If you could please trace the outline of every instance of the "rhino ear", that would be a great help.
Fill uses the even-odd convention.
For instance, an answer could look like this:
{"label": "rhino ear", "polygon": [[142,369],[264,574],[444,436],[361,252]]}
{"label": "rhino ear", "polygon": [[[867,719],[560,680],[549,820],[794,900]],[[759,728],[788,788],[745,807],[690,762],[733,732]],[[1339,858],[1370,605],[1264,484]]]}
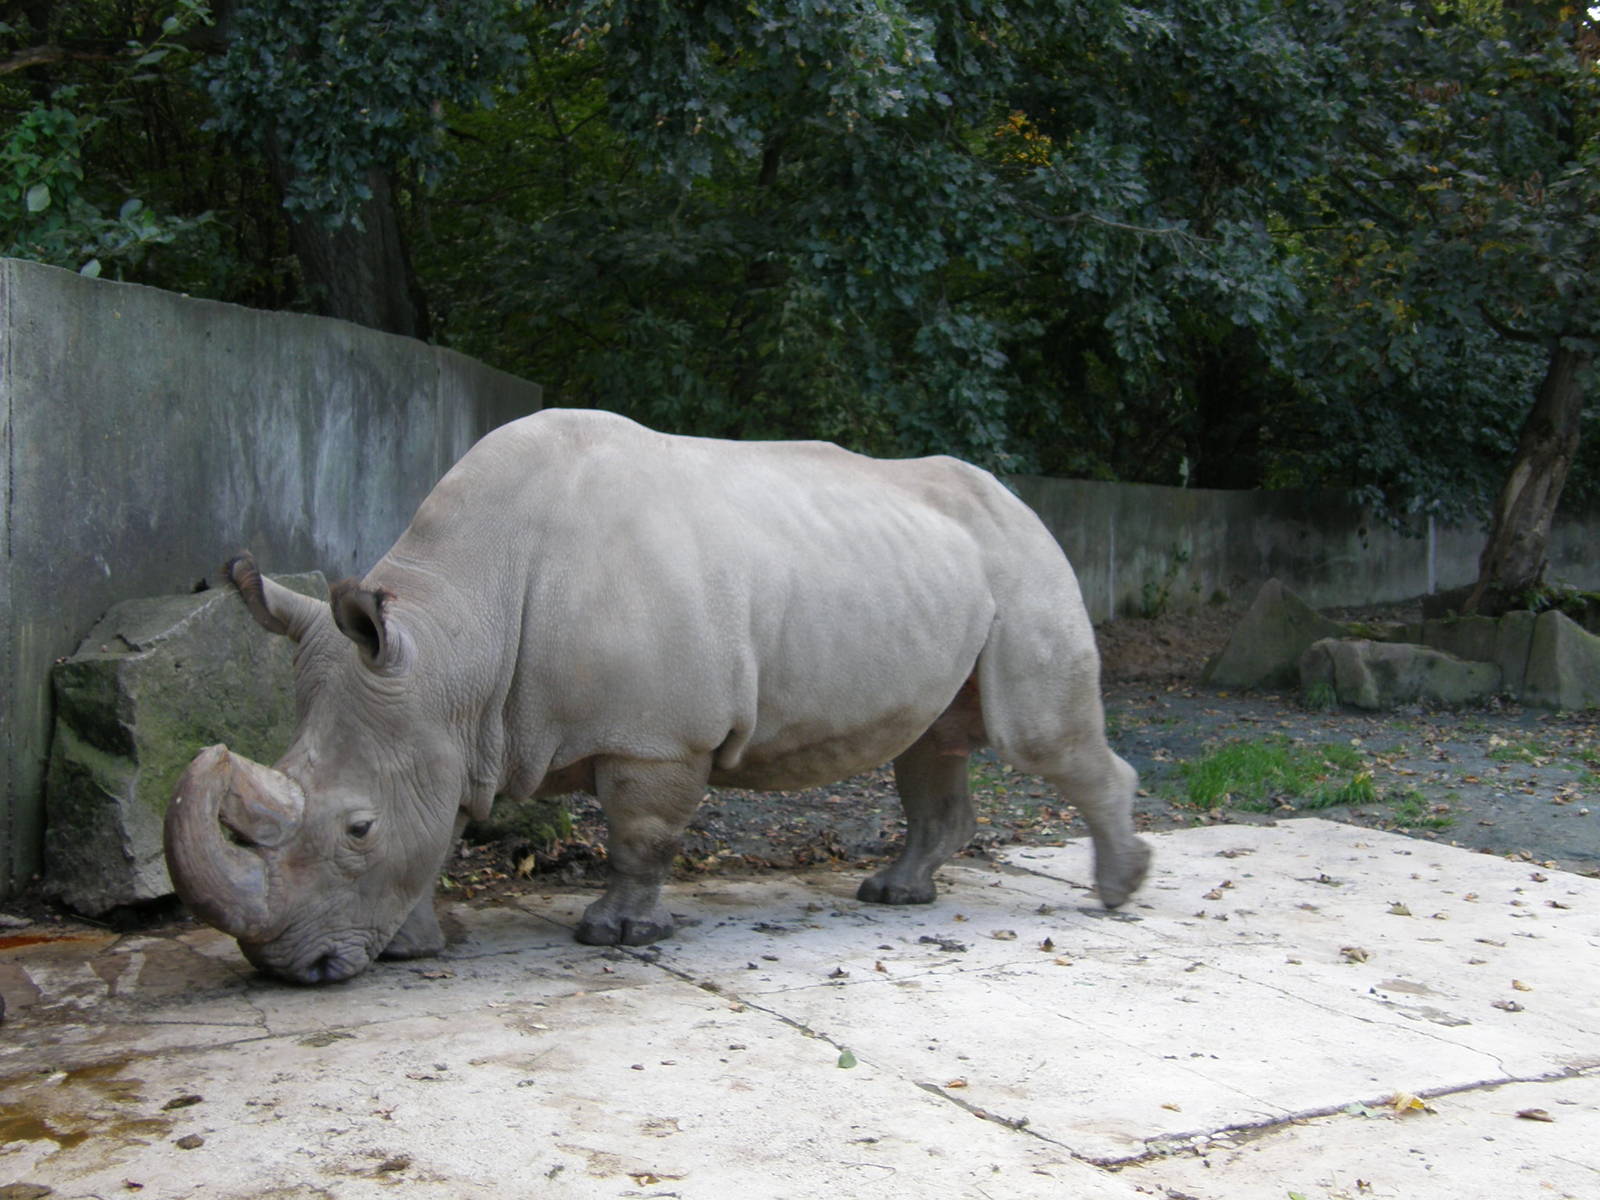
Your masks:
{"label": "rhino ear", "polygon": [[223,570],[223,576],[237,589],[254,619],[270,632],[287,636],[298,643],[321,615],[326,611],[321,601],[290,590],[261,575],[253,558],[247,551],[228,561]]}
{"label": "rhino ear", "polygon": [[340,631],[355,644],[364,662],[375,670],[392,673],[403,670],[408,659],[408,641],[394,620],[391,610],[393,595],[378,588],[367,587],[353,578],[348,578],[332,586],[330,601],[335,622]]}

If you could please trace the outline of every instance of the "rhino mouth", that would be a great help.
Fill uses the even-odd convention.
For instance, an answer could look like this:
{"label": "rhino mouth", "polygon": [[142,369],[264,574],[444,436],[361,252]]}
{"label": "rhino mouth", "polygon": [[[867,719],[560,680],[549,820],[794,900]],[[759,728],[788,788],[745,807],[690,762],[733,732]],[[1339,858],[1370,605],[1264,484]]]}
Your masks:
{"label": "rhino mouth", "polygon": [[319,946],[292,956],[284,956],[277,943],[253,943],[241,940],[238,944],[245,957],[261,972],[294,983],[308,985],[344,982],[365,970],[371,964],[372,956],[364,945],[332,946]]}

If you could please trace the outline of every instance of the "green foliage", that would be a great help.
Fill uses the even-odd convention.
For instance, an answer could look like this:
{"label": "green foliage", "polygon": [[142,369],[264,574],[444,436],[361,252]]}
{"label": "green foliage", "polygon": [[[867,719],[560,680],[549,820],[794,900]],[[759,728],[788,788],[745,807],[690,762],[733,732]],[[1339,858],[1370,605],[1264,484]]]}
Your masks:
{"label": "green foliage", "polygon": [[[199,1],[57,0],[44,29],[0,27],[0,50],[22,65],[0,76],[0,242],[9,252],[271,307],[306,307],[318,281],[302,261],[303,218],[356,223],[381,173],[420,278],[440,340],[544,383],[553,402],[608,406],[670,430],[736,437],[822,437],[876,453],[952,452],[994,468],[1205,486],[1351,486],[1400,519],[1479,512],[1499,481],[1553,338],[1588,345],[1600,310],[1600,189],[1595,20],[1584,7],[1493,0],[1257,0],[931,4],[923,0],[711,0],[692,6],[613,0],[547,6],[514,0],[245,0],[209,30]],[[1600,457],[1591,448],[1568,494],[1600,486]]]}
{"label": "green foliage", "polygon": [[523,42],[505,29],[520,0],[453,0],[449,5],[388,0],[250,0],[232,10],[225,52],[205,68],[218,130],[280,156],[285,168],[284,204],[289,210],[321,217],[336,225],[354,219],[360,202],[372,198],[367,172],[407,162],[425,184],[449,162],[440,141],[444,104],[488,104],[493,82],[520,61]]}
{"label": "green foliage", "polygon": [[1481,512],[1497,485],[1555,338],[1593,340],[1600,332],[1600,174],[1594,170],[1600,93],[1594,20],[1580,8],[1550,3],[1352,3],[1312,0],[1289,9],[1322,44],[1320,89],[1338,118],[1319,169],[1298,196],[1297,254],[1317,286],[1317,302],[1274,352],[1301,397],[1284,414],[1276,483],[1347,480],[1393,511]]}
{"label": "green foliage", "polygon": [[[211,218],[208,212],[186,218],[156,213],[138,195],[129,195],[116,181],[95,177],[88,166],[89,146],[131,103],[130,92],[178,48],[176,38],[205,20],[205,7],[196,0],[182,0],[148,39],[129,38],[116,58],[108,82],[60,85],[25,98],[17,95],[0,148],[0,253],[76,269],[87,275],[98,275],[108,266],[118,273],[138,265],[154,247],[166,245],[195,232]],[[0,36],[15,42],[20,31],[4,25]]]}

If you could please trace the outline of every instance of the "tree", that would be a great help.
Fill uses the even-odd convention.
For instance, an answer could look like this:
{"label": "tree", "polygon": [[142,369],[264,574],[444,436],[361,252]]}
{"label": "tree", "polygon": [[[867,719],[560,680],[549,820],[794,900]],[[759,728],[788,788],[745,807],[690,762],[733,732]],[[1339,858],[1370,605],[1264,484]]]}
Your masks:
{"label": "tree", "polygon": [[[441,335],[464,348],[539,375],[567,402],[602,403],[675,428],[738,436],[825,436],[878,452],[952,451],[994,466],[1123,467],[1177,478],[1203,432],[1195,390],[1182,386],[1191,355],[1227,362],[1260,357],[1251,334],[1295,296],[1292,272],[1268,231],[1273,195],[1298,177],[1314,134],[1301,51],[1278,33],[1266,3],[1221,3],[1192,18],[1187,5],[796,3],[578,4],[565,19],[529,15],[530,70],[519,98],[457,123],[464,166],[425,213],[431,234],[420,258],[441,299]],[[1080,435],[1101,420],[1111,391],[1129,398],[1129,420],[1151,414],[1179,430],[1171,456]]]}
{"label": "tree", "polygon": [[448,6],[392,0],[230,0],[217,6],[221,23],[220,52],[207,71],[217,128],[264,153],[288,213],[291,240],[317,311],[393,332],[427,338],[429,313],[411,265],[403,212],[406,184],[425,189],[447,161],[440,140],[444,104],[489,102],[493,82],[519,61],[521,42],[505,28],[516,0],[456,0]]}
{"label": "tree", "polygon": [[201,240],[211,215],[203,209],[184,215],[161,211],[152,201],[166,198],[159,184],[152,192],[110,152],[123,125],[148,113],[148,99],[164,74],[185,57],[181,39],[204,21],[204,6],[196,0],[181,0],[163,17],[120,18],[105,6],[37,1],[10,6],[0,28],[0,111],[8,117],[0,151],[0,253],[77,269],[89,275],[135,269],[162,247]]}
{"label": "tree", "polygon": [[[1449,603],[1491,613],[1518,603],[1541,585],[1551,521],[1577,452],[1600,320],[1600,157],[1596,20],[1584,9],[1537,0],[1437,0],[1417,5],[1311,4],[1301,13],[1326,41],[1327,88],[1349,118],[1320,183],[1328,236],[1307,243],[1331,283],[1329,294],[1366,311],[1351,324],[1388,327],[1388,349],[1367,343],[1375,364],[1391,365],[1397,348],[1425,367],[1440,348],[1478,338],[1466,360],[1491,365],[1499,386],[1519,385],[1525,397],[1510,428],[1520,427],[1498,490],[1476,585]],[[1452,427],[1475,425],[1497,439],[1506,433],[1504,406],[1468,382],[1465,395],[1442,403]],[[1448,457],[1452,430],[1432,431]],[[1411,393],[1432,391],[1424,379]]]}

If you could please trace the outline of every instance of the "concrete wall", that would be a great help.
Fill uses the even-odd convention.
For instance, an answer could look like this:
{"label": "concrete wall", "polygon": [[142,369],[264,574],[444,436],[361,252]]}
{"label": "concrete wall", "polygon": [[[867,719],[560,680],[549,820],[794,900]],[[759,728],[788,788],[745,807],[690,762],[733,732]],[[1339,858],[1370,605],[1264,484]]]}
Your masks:
{"label": "concrete wall", "polygon": [[0,719],[0,896],[25,883],[40,861],[42,778],[50,729],[48,673],[54,658],[72,653],[90,626],[115,603],[136,596],[189,591],[239,548],[250,548],[269,571],[320,569],[331,579],[361,573],[387,549],[438,477],[485,431],[539,407],[540,389],[451,352],[340,322],[199,301],[144,287],[92,280],[32,263],[0,259]]}
{"label": "concrete wall", "polygon": [[[1315,608],[1396,602],[1474,582],[1486,531],[1476,526],[1443,526],[1426,520],[1410,535],[1397,531],[1339,492],[1232,492],[1018,476],[1007,481],[1043,519],[1073,562],[1093,620],[1140,613],[1156,604],[1179,610],[1204,604],[1219,596],[1249,598],[1264,580],[1276,577]],[[1558,516],[1552,540],[1548,578],[1588,589],[1600,589],[1600,512]]]}

